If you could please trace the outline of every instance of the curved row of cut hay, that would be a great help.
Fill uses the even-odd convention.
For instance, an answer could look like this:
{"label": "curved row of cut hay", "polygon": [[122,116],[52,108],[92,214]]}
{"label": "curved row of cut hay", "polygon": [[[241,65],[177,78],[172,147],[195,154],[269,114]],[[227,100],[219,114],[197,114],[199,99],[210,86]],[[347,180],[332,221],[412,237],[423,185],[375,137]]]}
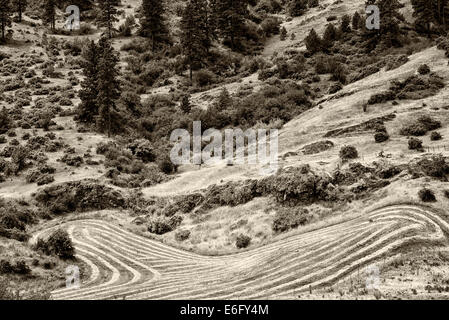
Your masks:
{"label": "curved row of cut hay", "polygon": [[439,243],[445,240],[445,233],[449,231],[449,225],[437,214],[428,209],[410,205],[396,205],[377,210],[349,221],[310,232],[296,235],[262,247],[228,256],[204,256],[180,250],[131,233],[109,223],[97,220],[86,220],[70,222],[65,225],[75,244],[78,257],[92,269],[91,276],[79,289],[63,289],[53,292],[52,297],[58,299],[257,299],[293,295],[302,291],[331,285],[358,269],[410,243]]}

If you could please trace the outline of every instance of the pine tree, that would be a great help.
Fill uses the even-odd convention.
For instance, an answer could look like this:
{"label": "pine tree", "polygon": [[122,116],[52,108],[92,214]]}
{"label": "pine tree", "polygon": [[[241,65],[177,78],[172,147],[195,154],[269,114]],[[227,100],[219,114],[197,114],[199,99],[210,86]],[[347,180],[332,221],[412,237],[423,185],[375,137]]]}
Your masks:
{"label": "pine tree", "polygon": [[305,42],[307,50],[312,54],[322,51],[322,44],[323,46],[322,40],[313,28],[305,39]]}
{"label": "pine tree", "polygon": [[201,64],[206,57],[211,44],[208,34],[205,30],[207,29],[208,20],[207,13],[207,2],[204,0],[190,0],[184,10],[181,22],[181,43],[183,51],[190,69],[190,79],[192,82],[193,72],[193,68],[195,64]]}
{"label": "pine tree", "polygon": [[353,30],[357,30],[361,28],[362,26],[362,19],[358,11],[356,11],[353,16],[352,21],[352,28]]}
{"label": "pine tree", "polygon": [[230,41],[231,46],[232,50],[235,50],[237,44],[245,29],[245,19],[248,14],[248,0],[217,0],[215,6],[215,15],[217,19],[217,27],[218,35],[225,39]]}
{"label": "pine tree", "polygon": [[335,41],[337,40],[338,36],[337,30],[334,25],[334,24],[331,23],[327,25],[323,35],[323,41],[322,39],[323,48],[326,49],[327,49],[332,46]]}
{"label": "pine tree", "polygon": [[186,114],[190,113],[191,111],[190,97],[189,95],[185,95],[182,99],[180,107],[181,110]]}
{"label": "pine tree", "polygon": [[45,0],[44,6],[44,10],[42,19],[46,24],[50,24],[51,29],[55,31],[56,25],[55,27],[56,19],[56,0]]}
{"label": "pine tree", "polygon": [[1,38],[4,42],[5,38],[5,34],[6,28],[11,26],[11,16],[12,12],[10,2],[10,0],[0,0],[0,14],[1,34]]}
{"label": "pine tree", "polygon": [[290,15],[293,17],[301,16],[302,15],[307,11],[308,1],[309,0],[290,0],[289,6],[288,10]]}
{"label": "pine tree", "polygon": [[350,26],[351,20],[349,15],[345,14],[341,19],[340,31],[343,33],[347,33],[351,32],[351,28]]}
{"label": "pine tree", "polygon": [[118,122],[116,108],[116,102],[120,95],[120,83],[118,79],[119,73],[118,65],[119,59],[109,40],[103,37],[99,42],[99,50],[101,52],[98,65],[98,83],[97,87],[98,91],[97,102],[99,109],[99,116],[97,120],[97,126],[99,130],[108,132],[108,136],[110,137],[113,129],[112,126],[114,122]]}
{"label": "pine tree", "polygon": [[418,29],[421,29],[428,33],[430,32],[432,25],[441,26],[445,31],[447,27],[447,22],[449,18],[449,0],[413,0],[411,1],[414,12],[413,16],[416,18],[415,23]]}
{"label": "pine tree", "polygon": [[283,41],[287,38],[287,31],[285,27],[284,26],[281,28],[280,35],[280,40]]}
{"label": "pine tree", "polygon": [[231,107],[233,103],[233,100],[229,92],[226,88],[227,87],[223,87],[223,88],[221,91],[219,97],[218,95],[217,106],[219,111],[225,110]]}
{"label": "pine tree", "polygon": [[106,27],[109,39],[111,39],[113,35],[112,32],[114,28],[114,23],[118,21],[117,14],[117,10],[116,6],[118,5],[118,0],[99,0],[99,7],[100,13],[97,19],[97,22],[100,27]]}
{"label": "pine tree", "polygon": [[26,8],[27,4],[27,0],[13,0],[13,4],[15,7],[16,12],[17,10],[18,16],[18,21],[21,22],[22,20],[22,14],[23,12]]}
{"label": "pine tree", "polygon": [[82,89],[79,91],[79,95],[81,102],[78,107],[77,114],[77,119],[82,122],[93,123],[95,118],[98,114],[97,95],[98,97],[98,65],[100,52],[98,47],[93,40],[87,45],[85,52],[84,50],[83,55],[84,60],[82,64],[83,70],[84,80],[81,84]]}
{"label": "pine tree", "polygon": [[152,50],[155,51],[157,44],[162,42],[166,38],[168,37],[168,32],[163,15],[164,13],[164,8],[162,0],[143,0],[142,7],[142,16],[140,22],[141,26],[140,33],[142,36],[151,38],[152,44]]}
{"label": "pine tree", "polygon": [[386,47],[399,46],[401,45],[399,38],[400,34],[399,24],[404,19],[399,10],[402,7],[398,0],[368,0],[367,5],[373,4],[378,6],[380,12],[381,22],[381,28],[378,30],[365,30],[363,37],[367,39],[366,48],[368,51],[373,50],[381,41]]}

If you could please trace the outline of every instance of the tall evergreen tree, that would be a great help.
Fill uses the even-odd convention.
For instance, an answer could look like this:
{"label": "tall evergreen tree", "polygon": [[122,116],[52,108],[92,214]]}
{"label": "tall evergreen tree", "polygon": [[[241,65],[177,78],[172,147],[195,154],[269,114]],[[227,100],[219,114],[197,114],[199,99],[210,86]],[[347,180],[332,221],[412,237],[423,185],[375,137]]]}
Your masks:
{"label": "tall evergreen tree", "polygon": [[195,64],[201,64],[207,55],[208,50],[211,44],[211,42],[206,31],[208,22],[207,19],[207,1],[203,0],[190,0],[184,10],[181,22],[181,32],[182,30],[181,41],[183,51],[189,65],[190,73],[190,79],[192,82],[193,72],[193,68]]}
{"label": "tall evergreen tree", "polygon": [[118,5],[118,0],[99,0],[99,7],[100,13],[97,18],[98,25],[102,27],[106,27],[109,39],[111,39],[113,34],[112,33],[114,27],[114,23],[118,21],[117,14],[117,10],[116,6]]}
{"label": "tall evergreen tree", "polygon": [[318,52],[322,51],[323,45],[322,40],[319,35],[318,35],[314,29],[312,29],[309,33],[305,40],[306,47],[309,52],[313,54]]}
{"label": "tall evergreen tree", "polygon": [[98,113],[98,106],[97,102],[98,90],[97,88],[98,84],[98,67],[100,52],[99,48],[92,39],[83,53],[84,60],[82,64],[84,80],[81,84],[82,89],[79,91],[79,95],[81,102],[78,107],[77,114],[77,119],[82,122],[93,123]]}
{"label": "tall evergreen tree", "polygon": [[365,29],[364,34],[364,38],[367,39],[366,48],[368,51],[372,50],[381,42],[387,47],[396,46],[400,46],[400,30],[399,26],[401,21],[405,20],[399,10],[402,6],[398,0],[367,0],[366,4],[369,5],[373,4],[378,6],[379,8],[381,20],[381,26],[379,30],[369,30]]}
{"label": "tall evergreen tree", "polygon": [[362,19],[358,11],[356,11],[353,16],[352,19],[352,28],[353,30],[357,30],[361,28],[363,24]]}
{"label": "tall evergreen tree", "polygon": [[44,5],[44,10],[42,19],[44,23],[49,24],[52,30],[55,30],[56,26],[55,27],[56,21],[56,0],[45,0]]}
{"label": "tall evergreen tree", "polygon": [[447,23],[449,20],[449,0],[413,0],[411,1],[414,12],[415,22],[418,29],[421,29],[426,32],[430,32],[432,24],[433,25],[439,26],[446,30],[448,26]]}
{"label": "tall evergreen tree", "polygon": [[10,0],[0,0],[0,14],[1,34],[1,38],[4,42],[5,38],[5,34],[6,28],[11,26],[11,16],[12,12],[11,7]]}
{"label": "tall evergreen tree", "polygon": [[142,5],[142,16],[140,20],[141,30],[140,28],[140,33],[142,36],[151,38],[152,44],[152,50],[155,51],[157,44],[161,42],[168,37],[168,31],[163,14],[164,14],[164,8],[162,0],[143,0]]}
{"label": "tall evergreen tree", "polygon": [[[120,97],[120,83],[118,78],[120,71],[119,73],[118,65],[119,59],[109,40],[103,37],[99,42],[99,50],[101,52],[98,65],[98,83],[97,87],[98,91],[97,103],[99,108],[99,116],[97,120],[97,126],[102,132],[107,131],[109,137],[113,131],[112,124],[118,122],[117,115],[116,102]],[[114,127],[114,131],[118,130]]]}
{"label": "tall evergreen tree", "polygon": [[13,4],[17,13],[18,13],[18,21],[21,22],[22,20],[22,14],[23,12],[26,8],[27,4],[27,0],[13,0]]}
{"label": "tall evergreen tree", "polygon": [[335,28],[334,24],[330,23],[326,26],[326,28],[324,32],[322,42],[324,50],[325,49],[327,49],[333,45],[334,41],[336,41],[338,37],[338,33],[336,28]]}
{"label": "tall evergreen tree", "polygon": [[245,19],[248,14],[248,0],[217,0],[215,9],[216,11],[215,15],[217,19],[217,30],[219,35],[226,40],[229,40],[231,44],[231,48],[234,50],[239,39],[242,35],[245,28]]}
{"label": "tall evergreen tree", "polygon": [[347,33],[351,32],[351,28],[350,26],[351,20],[349,15],[345,14],[341,19],[340,31],[343,33]]}

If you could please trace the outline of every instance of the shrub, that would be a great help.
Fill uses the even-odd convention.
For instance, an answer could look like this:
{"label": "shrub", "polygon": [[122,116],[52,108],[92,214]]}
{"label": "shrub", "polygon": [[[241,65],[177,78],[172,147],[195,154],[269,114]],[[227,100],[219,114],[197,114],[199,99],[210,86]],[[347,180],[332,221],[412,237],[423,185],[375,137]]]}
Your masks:
{"label": "shrub", "polygon": [[180,225],[182,221],[182,217],[180,216],[175,215],[167,219],[168,218],[160,217],[153,218],[148,227],[148,231],[155,234],[160,235],[170,232],[174,230]]}
{"label": "shrub", "polygon": [[176,241],[181,242],[187,240],[190,236],[190,231],[188,230],[181,230],[177,232],[176,231],[175,237]]}
{"label": "shrub", "polygon": [[3,134],[8,132],[8,131],[12,126],[12,122],[9,116],[8,111],[5,107],[3,107],[0,113],[0,134]]}
{"label": "shrub", "polygon": [[343,160],[347,160],[354,159],[358,158],[358,153],[357,149],[353,146],[344,146],[340,151],[340,158]]}
{"label": "shrub", "polygon": [[425,75],[430,73],[431,71],[428,65],[426,64],[421,65],[418,69],[418,73],[422,75]]}
{"label": "shrub", "polygon": [[20,260],[16,262],[16,263],[13,267],[13,272],[16,274],[25,275],[31,273],[31,270],[24,260]]}
{"label": "shrub", "polygon": [[10,261],[5,260],[1,260],[0,263],[0,274],[15,274],[24,275],[28,274],[32,271],[31,270],[24,260],[20,260],[15,263],[14,265],[9,262]]}
{"label": "shrub", "polygon": [[423,150],[423,144],[422,140],[415,138],[410,138],[408,142],[409,149],[412,150]]}
{"label": "shrub", "polygon": [[239,249],[246,248],[250,245],[251,241],[251,238],[248,236],[241,234],[237,237],[236,242],[236,247]]}
{"label": "shrub", "polygon": [[13,273],[13,267],[9,261],[5,260],[0,260],[0,274],[8,274]]}
{"label": "shrub", "polygon": [[202,87],[210,85],[214,83],[216,78],[216,75],[210,71],[206,70],[199,70],[201,71],[197,71],[194,76],[194,81],[198,87]]}
{"label": "shrub", "polygon": [[421,136],[425,135],[428,131],[439,129],[441,126],[441,122],[435,120],[429,116],[427,115],[422,115],[415,120],[401,128],[400,133],[401,135],[408,136]]}
{"label": "shrub", "polygon": [[425,188],[424,188],[420,190],[418,194],[421,201],[426,202],[436,202],[436,198],[434,193],[432,190]]}
{"label": "shrub", "polygon": [[331,80],[335,81],[339,81],[340,83],[345,84],[346,82],[346,70],[342,64],[338,63],[333,69],[331,73],[332,75]]}
{"label": "shrub", "polygon": [[442,139],[442,135],[438,132],[435,131],[431,133],[431,140],[433,141],[437,141]]}
{"label": "shrub", "polygon": [[68,233],[64,230],[58,229],[50,235],[46,241],[42,239],[38,239],[34,249],[41,251],[45,254],[49,255],[53,255],[57,256],[62,259],[73,259],[75,252],[72,241]]}
{"label": "shrub", "polygon": [[274,17],[268,17],[264,19],[260,25],[266,37],[270,37],[271,35],[275,35],[280,33],[280,21],[278,18]]}
{"label": "shrub", "polygon": [[444,190],[444,193],[445,197],[449,199],[449,190]]}
{"label": "shrub", "polygon": [[273,221],[272,228],[274,232],[279,233],[285,232],[298,227],[298,226],[305,225],[309,220],[309,213],[307,209],[299,208],[282,208],[277,212],[275,217]]}
{"label": "shrub", "polygon": [[374,139],[375,137],[375,142],[377,143],[381,143],[389,140],[390,136],[389,137],[388,133],[384,132],[379,132],[375,134]]}
{"label": "shrub", "polygon": [[449,174],[449,165],[446,161],[444,157],[440,155],[436,156],[434,156],[430,159],[426,158],[418,162],[418,167],[428,176],[441,179],[442,178]]}
{"label": "shrub", "polygon": [[177,168],[168,157],[164,157],[164,158],[158,161],[158,166],[161,171],[166,174],[172,174],[176,172],[177,170]]}

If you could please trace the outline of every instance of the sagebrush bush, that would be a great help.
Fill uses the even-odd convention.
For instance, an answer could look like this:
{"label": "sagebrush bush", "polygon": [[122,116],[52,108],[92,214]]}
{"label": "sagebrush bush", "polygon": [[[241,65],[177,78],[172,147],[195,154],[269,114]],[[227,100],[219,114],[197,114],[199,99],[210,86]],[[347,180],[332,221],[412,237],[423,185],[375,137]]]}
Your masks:
{"label": "sagebrush bush", "polygon": [[420,190],[418,194],[421,201],[426,202],[436,202],[436,198],[434,193],[432,190],[425,188],[424,188]]}
{"label": "sagebrush bush", "polygon": [[49,236],[47,240],[38,239],[34,247],[36,251],[37,250],[42,252],[47,255],[54,255],[62,259],[74,259],[75,249],[71,239],[68,233],[64,230],[58,229]]}
{"label": "sagebrush bush", "polygon": [[443,138],[441,134],[438,132],[435,131],[431,133],[431,140],[433,141],[437,141],[442,139]]}
{"label": "sagebrush bush", "polygon": [[403,126],[400,131],[400,134],[406,136],[423,136],[429,131],[435,130],[441,128],[441,122],[438,121],[427,115],[422,115],[418,117],[418,118]]}
{"label": "sagebrush bush", "polygon": [[344,146],[340,151],[340,153],[339,154],[341,159],[344,160],[357,159],[359,155],[357,149],[353,146]]}
{"label": "sagebrush bush", "polygon": [[388,133],[384,132],[377,132],[374,137],[376,143],[382,143],[389,140],[390,137]]}
{"label": "sagebrush bush", "polygon": [[275,217],[273,221],[272,228],[274,232],[279,233],[285,232],[303,225],[307,224],[309,220],[309,212],[307,209],[299,208],[282,208],[276,212]]}
{"label": "sagebrush bush", "polygon": [[236,238],[236,247],[239,249],[247,248],[250,244],[251,242],[251,238],[248,236],[241,234]]}
{"label": "sagebrush bush", "polygon": [[181,230],[177,232],[176,231],[175,237],[176,241],[181,242],[187,240],[190,236],[190,231],[188,230]]}
{"label": "sagebrush bush", "polygon": [[419,150],[419,151],[423,150],[423,141],[419,139],[415,138],[410,138],[408,141],[408,146],[410,150]]}

